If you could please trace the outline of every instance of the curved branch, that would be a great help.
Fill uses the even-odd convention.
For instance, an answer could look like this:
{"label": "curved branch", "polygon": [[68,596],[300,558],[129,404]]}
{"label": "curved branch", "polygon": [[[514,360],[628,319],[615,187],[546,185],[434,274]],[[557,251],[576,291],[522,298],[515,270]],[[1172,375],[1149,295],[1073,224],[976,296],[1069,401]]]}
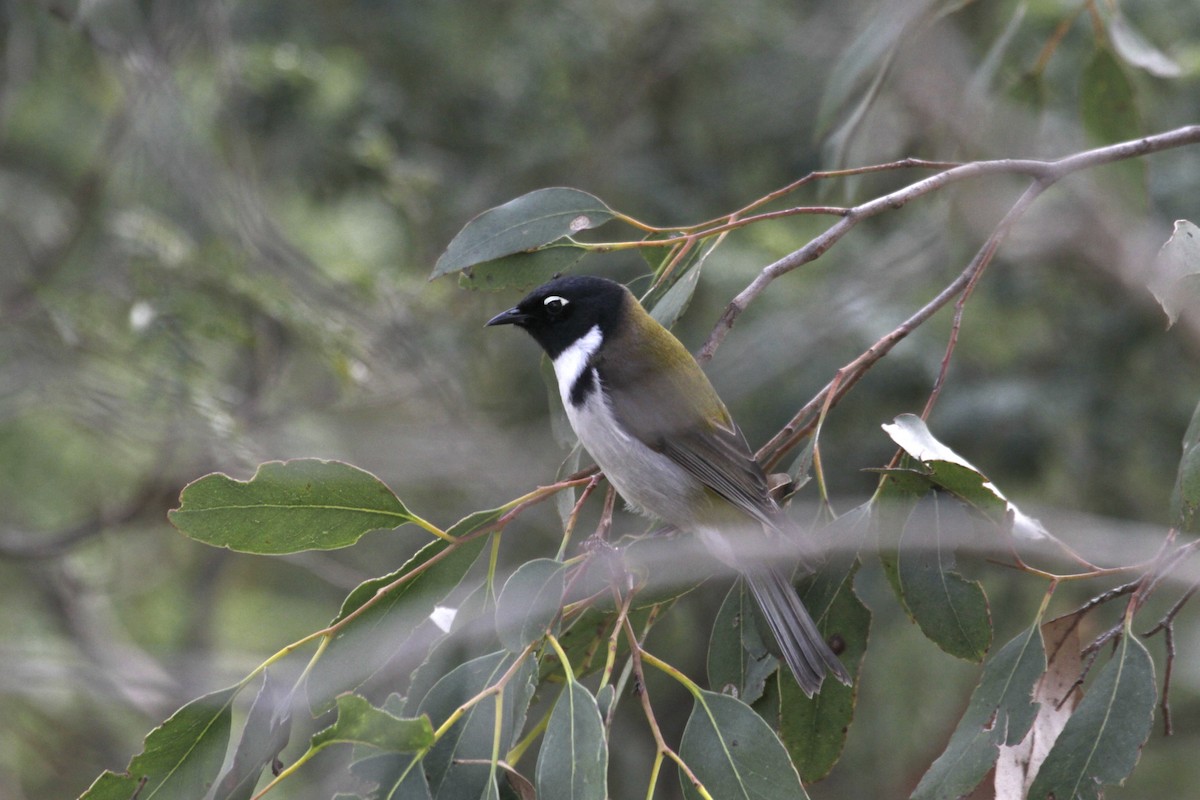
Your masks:
{"label": "curved branch", "polygon": [[1030,189],[1040,185],[1040,192],[1073,172],[1200,142],[1200,125],[1190,125],[1170,131],[1085,151],[1052,161],[1024,159],[1004,159],[974,162],[951,168],[849,209],[844,216],[804,246],[767,266],[729,304],[696,357],[701,363],[710,360],[741,313],[777,278],[818,258],[863,220],[899,208],[918,198],[964,180],[997,174],[1026,175],[1035,179]]}

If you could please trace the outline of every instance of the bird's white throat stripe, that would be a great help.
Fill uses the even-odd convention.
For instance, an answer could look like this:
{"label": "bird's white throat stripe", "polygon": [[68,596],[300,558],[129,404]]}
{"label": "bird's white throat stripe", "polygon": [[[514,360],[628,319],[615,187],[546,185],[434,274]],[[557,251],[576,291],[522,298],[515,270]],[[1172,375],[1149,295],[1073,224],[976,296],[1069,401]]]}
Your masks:
{"label": "bird's white throat stripe", "polygon": [[571,390],[587,368],[589,359],[599,348],[602,342],[602,334],[599,326],[595,325],[587,333],[561,352],[553,361],[557,381],[564,406],[570,406]]}

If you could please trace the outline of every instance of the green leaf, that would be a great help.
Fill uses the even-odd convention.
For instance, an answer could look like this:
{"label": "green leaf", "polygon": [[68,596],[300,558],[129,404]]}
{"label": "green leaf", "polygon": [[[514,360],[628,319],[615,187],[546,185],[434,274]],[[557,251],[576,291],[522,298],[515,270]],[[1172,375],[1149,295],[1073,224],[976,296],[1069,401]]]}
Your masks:
{"label": "green leaf", "polygon": [[1200,528],[1200,405],[1198,405],[1184,436],[1182,452],[1175,485],[1171,497],[1171,514],[1173,523],[1185,532],[1197,532]]}
{"label": "green leaf", "polygon": [[699,281],[702,270],[701,264],[697,264],[677,279],[654,305],[650,312],[651,316],[663,326],[670,329],[687,310]]}
{"label": "green leaf", "polygon": [[[489,764],[460,762],[491,760],[497,731],[495,699],[488,698],[471,707],[443,736],[424,758],[422,765],[433,797],[443,800],[477,797],[485,792],[494,774]],[[515,655],[502,651],[476,658],[457,667],[436,683],[419,705],[419,713],[427,715],[439,726],[461,705],[495,683],[514,663]],[[534,658],[526,657],[504,690],[498,750],[503,755],[514,743],[521,730],[533,690],[532,680],[536,666]]]}
{"label": "green leaf", "polygon": [[[1081,114],[1084,129],[1096,143],[1106,144],[1135,139],[1142,135],[1142,126],[1136,103],[1135,88],[1114,53],[1109,48],[1098,48],[1085,67],[1081,77]],[[1100,168],[1096,174],[1112,181],[1124,196],[1123,200],[1145,206],[1147,188],[1145,159],[1134,159],[1125,160]]]}
{"label": "green leaf", "polygon": [[1046,657],[1039,626],[1035,624],[1011,640],[987,662],[966,711],[960,720],[945,749],[922,778],[912,797],[921,800],[949,800],[970,794],[996,762],[1000,746],[1016,744],[1022,740],[1033,723],[1038,707],[1032,700],[1034,686],[1046,668]]}
{"label": "green leaf", "polygon": [[1186,220],[1176,220],[1172,235],[1160,249],[1152,266],[1148,287],[1167,315],[1169,325],[1173,325],[1183,309],[1200,307],[1200,228]]}
{"label": "green leaf", "polygon": [[[481,536],[470,540],[453,544],[440,539],[430,542],[394,573],[362,583],[348,595],[332,624],[343,620],[374,599],[373,604],[340,629],[329,642],[309,677],[307,687],[310,705],[316,712],[328,708],[338,694],[357,687],[384,669],[395,658],[421,658],[417,648],[406,647],[406,642],[419,628],[429,629],[433,638],[444,632],[441,618],[431,617],[440,606],[444,616],[457,610],[457,601],[448,599],[472,568],[489,537]],[[411,578],[401,582],[402,577],[410,574]]]}
{"label": "green leaf", "polygon": [[218,473],[205,476],[184,487],[179,508],[169,512],[169,519],[179,530],[197,541],[242,552],[262,554],[284,554],[312,550],[326,550],[350,546],[370,531],[395,528],[415,519],[386,485],[369,473],[341,462],[310,459],[262,463],[251,480],[243,482]]}
{"label": "green leaf", "polygon": [[128,800],[136,795],[139,800],[161,800],[204,797],[217,779],[225,757],[230,735],[232,701],[240,687],[232,687],[205,695],[186,704],[145,738],[143,752],[132,759],[123,775],[105,771],[79,800]]}
{"label": "green leaf", "polygon": [[[810,698],[803,693],[790,672],[783,670],[780,674],[779,735],[805,784],[824,778],[832,770],[843,750],[855,710],[856,689],[831,679],[825,681],[819,693]],[[801,596],[825,639],[835,642],[839,657],[850,666],[852,676],[856,674],[866,652],[871,616],[870,612],[853,590],[853,582],[860,563],[851,553],[849,557],[831,560],[802,585]]]}
{"label": "green leaf", "polygon": [[1041,799],[1053,797],[1086,800],[1099,800],[1103,784],[1120,784],[1133,769],[1150,731],[1157,694],[1152,659],[1126,625],[1119,647],[1094,682],[1055,742],[1034,781],[1028,797]]}
{"label": "green leaf", "polygon": [[710,686],[716,691],[736,697],[749,704],[756,702],[763,692],[765,681],[778,668],[778,661],[768,650],[761,633],[756,604],[746,589],[745,582],[739,578],[734,583],[725,598],[714,621],[707,658],[707,669]]}
{"label": "green leaf", "polygon": [[[681,740],[678,753],[712,797],[722,800],[794,800],[808,797],[781,741],[762,718],[743,702],[727,695],[701,691],[697,696]],[[681,769],[680,778],[686,797],[694,799],[700,796]]]}
{"label": "green leaf", "polygon": [[539,797],[567,800],[604,800],[607,796],[607,777],[608,755],[606,733],[596,701],[588,690],[576,681],[570,680],[553,708],[543,739],[536,766],[536,788]]}
{"label": "green leaf", "polygon": [[336,699],[337,715],[334,724],[312,735],[310,746],[312,750],[318,750],[335,743],[361,744],[384,750],[405,753],[415,752],[431,745],[434,741],[432,724],[427,716],[405,719],[373,706],[365,698],[355,694],[343,694]]}
{"label": "green leaf", "polygon": [[288,689],[277,681],[271,672],[264,672],[262,685],[243,725],[240,739],[225,773],[220,777],[213,800],[247,800],[251,797],[265,767],[273,762],[289,741],[291,727]]}
{"label": "green leaf", "polygon": [[560,614],[565,586],[565,564],[549,559],[535,559],[522,565],[507,580],[497,600],[496,613],[496,625],[501,643],[512,652],[520,652],[530,643],[541,638]]}
{"label": "green leaf", "polygon": [[947,653],[971,661],[981,661],[991,641],[991,623],[986,596],[979,582],[966,580],[954,570],[953,546],[959,537],[958,530],[970,523],[965,514],[954,513],[955,505],[941,503],[935,493],[917,503],[901,534],[898,553],[897,576],[905,604],[924,634]]}
{"label": "green leaf", "polygon": [[534,250],[576,233],[602,225],[614,217],[614,212],[594,195],[572,188],[556,187],[533,191],[482,213],[466,224],[452,240],[437,261],[430,279],[502,257]]}
{"label": "green leaf", "polygon": [[1179,64],[1146,39],[1115,6],[1108,20],[1108,31],[1114,50],[1127,63],[1160,78],[1172,78],[1179,77],[1183,71]]}
{"label": "green leaf", "polygon": [[568,244],[548,246],[532,252],[521,252],[480,263],[464,269],[459,278],[459,285],[464,288],[492,291],[507,289],[526,290],[547,281],[557,274],[566,271],[590,251]]}
{"label": "green leaf", "polygon": [[1106,48],[1097,48],[1085,68],[1081,78],[1081,108],[1085,130],[1097,141],[1105,144],[1135,138],[1139,135],[1141,128],[1136,106],[1134,89],[1124,70],[1112,51]]}
{"label": "green leaf", "polygon": [[1014,534],[1027,539],[1040,539],[1048,537],[1048,533],[1039,521],[1025,514],[1005,497],[983,473],[935,437],[921,418],[912,414],[902,414],[882,427],[896,444],[926,468],[922,475],[931,483],[952,493],[985,516],[1006,529],[1010,525]]}

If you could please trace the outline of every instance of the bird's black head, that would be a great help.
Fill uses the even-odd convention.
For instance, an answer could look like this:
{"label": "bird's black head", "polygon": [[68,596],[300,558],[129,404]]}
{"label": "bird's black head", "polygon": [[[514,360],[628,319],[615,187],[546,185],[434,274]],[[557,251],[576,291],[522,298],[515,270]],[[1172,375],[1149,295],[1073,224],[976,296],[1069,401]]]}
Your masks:
{"label": "bird's black head", "polygon": [[495,316],[486,325],[514,324],[526,330],[542,347],[552,360],[595,327],[599,325],[603,339],[609,339],[621,319],[628,292],[621,284],[602,278],[586,276],[565,276],[556,278],[532,291],[516,306]]}

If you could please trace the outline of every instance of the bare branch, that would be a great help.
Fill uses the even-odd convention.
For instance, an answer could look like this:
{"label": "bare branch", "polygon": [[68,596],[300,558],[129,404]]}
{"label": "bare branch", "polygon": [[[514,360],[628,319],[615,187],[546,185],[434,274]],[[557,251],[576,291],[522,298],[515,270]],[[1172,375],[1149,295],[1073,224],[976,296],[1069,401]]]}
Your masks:
{"label": "bare branch", "polygon": [[901,208],[913,200],[963,180],[999,174],[1026,175],[1033,178],[1038,193],[1074,172],[1114,162],[1200,142],[1200,125],[1191,125],[1151,136],[1085,151],[1053,161],[1022,159],[1004,159],[974,162],[951,168],[849,209],[846,214],[805,245],[764,268],[729,304],[698,354],[701,363],[710,360],[742,312],[777,278],[820,257],[861,221],[888,211]]}

